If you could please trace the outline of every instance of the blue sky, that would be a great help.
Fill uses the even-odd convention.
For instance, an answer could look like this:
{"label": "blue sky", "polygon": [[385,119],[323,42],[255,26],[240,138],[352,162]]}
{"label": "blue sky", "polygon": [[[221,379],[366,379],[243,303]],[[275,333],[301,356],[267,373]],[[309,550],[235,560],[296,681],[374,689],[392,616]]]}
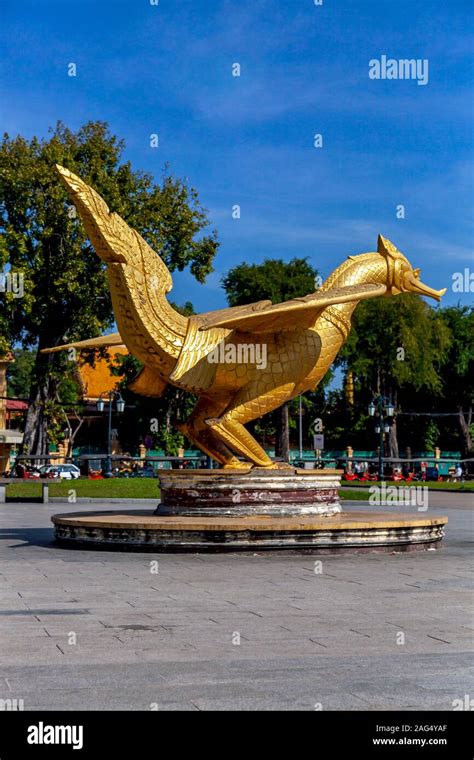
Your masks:
{"label": "blue sky", "polygon": [[[125,158],[159,178],[167,161],[175,175],[186,176],[197,189],[222,242],[213,273],[202,287],[187,272],[174,274],[174,301],[192,300],[198,309],[218,308],[226,303],[219,279],[240,261],[259,262],[269,257],[307,256],[325,278],[346,256],[375,249],[378,232],[391,239],[422,272],[423,279],[433,287],[449,287],[443,303],[471,303],[472,293],[452,293],[452,274],[473,266],[472,210],[473,206],[472,94],[473,5],[467,0],[341,0],[324,0],[321,7],[308,0],[160,0],[156,7],[147,0],[3,0],[1,15],[1,127],[11,135],[42,136],[59,119],[74,130],[89,119],[107,120],[113,132],[126,140]],[[369,60],[382,57],[429,59],[429,82],[425,87],[412,80],[370,80]],[[150,133],[159,133],[160,148],[150,148]],[[323,148],[313,147],[314,133],[323,134]],[[241,205],[241,219],[232,219],[232,205]],[[77,65],[76,78],[66,75],[70,61]],[[241,77],[232,77],[232,63],[241,64]],[[396,206],[405,205],[405,219],[396,219]]]}

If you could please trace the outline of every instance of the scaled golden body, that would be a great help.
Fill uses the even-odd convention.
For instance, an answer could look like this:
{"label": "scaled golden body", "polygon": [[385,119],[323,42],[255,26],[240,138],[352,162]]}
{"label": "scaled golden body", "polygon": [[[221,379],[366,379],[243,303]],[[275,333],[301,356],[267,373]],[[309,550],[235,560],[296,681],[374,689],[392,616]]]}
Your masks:
{"label": "scaled golden body", "polygon": [[[168,383],[198,394],[199,400],[188,421],[178,427],[200,448],[227,468],[247,468],[252,465],[271,468],[276,466],[244,426],[299,394],[315,388],[330,367],[350,331],[352,314],[359,301],[366,298],[403,292],[415,292],[439,299],[444,291],[436,291],[423,285],[407,260],[389,241],[379,236],[378,251],[351,257],[338,267],[315,293],[274,306],[269,301],[202,314],[191,318],[183,317],[172,308],[165,297],[172,287],[171,276],[165,265],[147,243],[118,216],[110,213],[105,203],[95,191],[66,169],[58,167],[98,255],[107,264],[110,289],[119,334],[108,336],[110,344],[124,343],[132,354],[143,362],[144,368],[130,387],[141,395],[160,396]],[[96,345],[93,339],[72,345]]]}

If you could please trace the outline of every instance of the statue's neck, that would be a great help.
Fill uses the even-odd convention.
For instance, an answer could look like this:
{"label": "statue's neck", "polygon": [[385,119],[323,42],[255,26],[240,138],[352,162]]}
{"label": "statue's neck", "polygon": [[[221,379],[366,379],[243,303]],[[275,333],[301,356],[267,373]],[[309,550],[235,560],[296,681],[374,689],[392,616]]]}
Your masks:
{"label": "statue's neck", "polygon": [[[338,288],[364,284],[385,284],[387,280],[387,264],[384,258],[377,253],[369,253],[349,258],[332,273],[323,284],[318,292],[325,292]],[[360,301],[353,301],[345,303],[335,304],[326,308],[321,315],[332,322],[341,332],[343,341],[346,339],[351,327],[351,316]]]}
{"label": "statue's neck", "polygon": [[387,280],[387,264],[385,259],[378,253],[369,253],[351,257],[341,264],[327,279],[323,284],[319,292],[326,292],[335,288],[345,287],[360,284],[385,284]]}

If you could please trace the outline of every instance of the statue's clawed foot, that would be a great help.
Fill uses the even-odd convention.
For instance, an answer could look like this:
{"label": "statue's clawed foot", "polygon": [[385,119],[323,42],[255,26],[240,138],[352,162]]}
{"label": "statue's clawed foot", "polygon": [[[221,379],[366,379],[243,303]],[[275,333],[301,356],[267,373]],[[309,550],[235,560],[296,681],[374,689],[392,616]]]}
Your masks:
{"label": "statue's clawed foot", "polygon": [[251,463],[247,461],[242,461],[235,457],[233,459],[227,462],[223,465],[222,469],[227,470],[244,470],[249,471],[252,467]]}
{"label": "statue's clawed foot", "polygon": [[257,467],[271,467],[273,463],[264,450],[255,440],[242,424],[228,416],[220,418],[211,418],[204,420],[210,429],[229,447]]}

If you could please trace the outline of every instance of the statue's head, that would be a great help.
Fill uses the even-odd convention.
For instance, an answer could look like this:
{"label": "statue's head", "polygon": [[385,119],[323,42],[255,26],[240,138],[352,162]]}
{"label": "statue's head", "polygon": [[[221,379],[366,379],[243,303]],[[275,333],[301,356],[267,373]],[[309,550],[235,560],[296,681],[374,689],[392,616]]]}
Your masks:
{"label": "statue's head", "polygon": [[387,295],[397,295],[401,293],[414,293],[420,295],[427,296],[439,301],[446,291],[446,288],[440,290],[436,290],[426,285],[419,279],[420,269],[414,269],[407,259],[390,241],[379,235],[378,240],[378,253],[385,258],[387,265]]}

